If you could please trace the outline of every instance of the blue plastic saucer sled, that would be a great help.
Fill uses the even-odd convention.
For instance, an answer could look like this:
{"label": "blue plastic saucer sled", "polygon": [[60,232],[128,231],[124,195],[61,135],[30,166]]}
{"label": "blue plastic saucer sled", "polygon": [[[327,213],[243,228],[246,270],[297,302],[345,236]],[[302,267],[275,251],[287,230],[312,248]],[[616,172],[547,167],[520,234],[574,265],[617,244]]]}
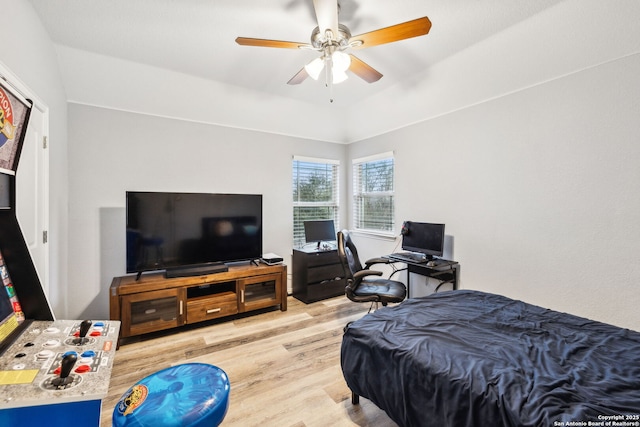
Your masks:
{"label": "blue plastic saucer sled", "polygon": [[222,369],[212,365],[200,363],[188,363],[161,370],[144,378],[124,393],[113,410],[112,427],[207,427],[218,426],[224,418],[228,409],[230,385],[227,375]]}

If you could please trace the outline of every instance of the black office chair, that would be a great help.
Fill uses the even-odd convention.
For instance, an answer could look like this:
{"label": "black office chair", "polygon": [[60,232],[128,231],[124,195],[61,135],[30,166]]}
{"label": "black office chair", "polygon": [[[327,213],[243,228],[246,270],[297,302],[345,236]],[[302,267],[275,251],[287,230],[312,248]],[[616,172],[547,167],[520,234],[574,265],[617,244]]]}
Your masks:
{"label": "black office chair", "polygon": [[369,310],[379,303],[385,306],[389,303],[398,303],[404,301],[406,294],[406,286],[401,282],[380,277],[383,273],[379,271],[369,269],[370,265],[381,263],[389,264],[388,260],[381,258],[374,258],[366,262],[363,268],[358,256],[357,248],[352,241],[347,230],[337,232],[338,254],[342,264],[347,281],[347,285],[345,291],[347,297],[354,302],[373,302]]}

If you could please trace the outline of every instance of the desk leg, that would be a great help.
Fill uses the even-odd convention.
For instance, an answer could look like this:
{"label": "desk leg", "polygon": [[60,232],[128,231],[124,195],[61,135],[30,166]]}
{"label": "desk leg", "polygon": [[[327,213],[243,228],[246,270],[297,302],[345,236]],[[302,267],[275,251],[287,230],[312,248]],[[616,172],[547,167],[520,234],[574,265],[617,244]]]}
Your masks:
{"label": "desk leg", "polygon": [[[429,268],[425,266],[419,265],[407,264],[407,278],[406,282],[407,288],[407,299],[410,298],[410,279],[411,273],[417,274],[427,278],[427,285],[430,278],[440,282],[435,288],[434,292],[438,291],[443,284],[452,283],[452,290],[458,290],[458,285],[459,273],[457,264],[450,267],[450,269],[444,270],[437,270]],[[441,280],[440,277],[444,274],[449,275],[450,279]]]}

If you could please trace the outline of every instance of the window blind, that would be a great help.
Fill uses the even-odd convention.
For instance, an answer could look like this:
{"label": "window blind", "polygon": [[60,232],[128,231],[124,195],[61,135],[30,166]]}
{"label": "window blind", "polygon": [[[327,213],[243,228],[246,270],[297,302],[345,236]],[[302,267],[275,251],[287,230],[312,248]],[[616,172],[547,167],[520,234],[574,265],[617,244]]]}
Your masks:
{"label": "window blind", "polygon": [[363,231],[393,233],[395,220],[394,191],[394,160],[393,153],[384,153],[379,155],[353,160],[353,209],[354,229]]}
{"label": "window blind", "polygon": [[339,185],[339,161],[327,159],[323,159],[295,156],[293,160],[293,186],[292,190],[293,198],[293,247],[300,248],[305,245],[304,222],[308,220],[330,219],[334,220],[335,228],[339,231]]}

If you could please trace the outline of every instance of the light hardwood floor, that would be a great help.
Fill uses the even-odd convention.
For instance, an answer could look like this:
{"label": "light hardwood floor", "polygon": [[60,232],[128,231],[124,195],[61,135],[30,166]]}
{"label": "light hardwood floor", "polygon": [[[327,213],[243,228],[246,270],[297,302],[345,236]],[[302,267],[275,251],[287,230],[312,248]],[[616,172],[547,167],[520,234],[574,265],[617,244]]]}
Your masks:
{"label": "light hardwood floor", "polygon": [[101,427],[111,426],[112,411],[117,401],[128,388],[142,378],[165,367],[188,362],[201,362],[215,365],[223,369],[229,377],[231,386],[230,405],[223,426],[352,426],[391,427],[396,425],[386,414],[367,399],[360,398],[360,405],[352,406],[349,390],[343,378],[340,366],[340,348],[343,328],[347,323],[363,316],[368,311],[368,304],[356,304],[342,296],[307,305],[289,296],[287,312],[271,311],[252,316],[177,332],[150,335],[123,343],[116,354],[108,396],[103,402]]}

